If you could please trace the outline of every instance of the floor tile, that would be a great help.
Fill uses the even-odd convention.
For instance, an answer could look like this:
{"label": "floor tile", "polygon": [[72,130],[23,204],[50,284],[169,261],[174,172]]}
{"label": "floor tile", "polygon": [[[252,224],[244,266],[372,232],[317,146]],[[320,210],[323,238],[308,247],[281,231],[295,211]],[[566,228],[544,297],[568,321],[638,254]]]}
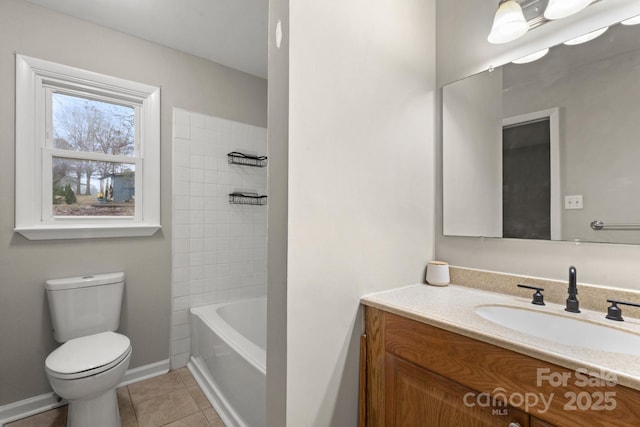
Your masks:
{"label": "floor tile", "polygon": [[211,427],[211,425],[201,411],[194,414],[173,422],[164,426],[165,427]]}
{"label": "floor tile", "polygon": [[188,390],[201,411],[202,410],[211,407],[211,405],[209,401],[203,392],[198,385],[194,385],[196,386],[188,387]]}
{"label": "floor tile", "polygon": [[191,373],[188,368],[184,367],[180,368],[176,371],[182,380],[184,384],[188,387],[197,386],[197,383],[195,379]]}
{"label": "floor tile", "polygon": [[185,386],[176,371],[171,371],[169,373],[145,380],[128,386],[132,402],[134,405],[143,401],[155,398],[178,390]]}
{"label": "floor tile", "polygon": [[204,414],[211,425],[213,427],[225,427],[225,425],[217,413],[213,408],[208,408],[203,411]]}
{"label": "floor tile", "polygon": [[154,398],[138,403],[134,403],[134,408],[137,418],[140,427],[157,427],[195,413],[200,410],[191,395],[185,387],[165,395]]}
{"label": "floor tile", "polygon": [[[226,427],[207,399],[188,369],[182,368],[175,371],[137,383],[116,389],[122,427]],[[5,427],[66,427],[67,407],[63,406],[49,411],[7,424]]]}
{"label": "floor tile", "polygon": [[116,389],[116,392],[118,404],[121,409],[123,405],[126,406],[132,406],[132,404],[128,387],[124,386],[126,387],[121,387]]}
{"label": "floor tile", "polygon": [[130,395],[128,387],[121,387],[116,390],[117,392],[118,405],[119,409],[122,427],[138,427],[138,425]]}
{"label": "floor tile", "polygon": [[67,419],[67,406],[61,407],[48,411],[20,420],[6,424],[5,427],[65,427]]}

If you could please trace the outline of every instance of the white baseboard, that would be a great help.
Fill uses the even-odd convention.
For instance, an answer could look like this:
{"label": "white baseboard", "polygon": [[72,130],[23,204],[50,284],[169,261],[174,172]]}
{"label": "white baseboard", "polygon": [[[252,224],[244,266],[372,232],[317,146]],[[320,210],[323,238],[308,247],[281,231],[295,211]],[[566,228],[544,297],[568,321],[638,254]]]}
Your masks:
{"label": "white baseboard", "polygon": [[[66,400],[58,401],[59,397],[52,392],[2,406],[0,406],[0,427],[7,423],[47,411],[66,404]],[[161,361],[128,370],[125,374],[123,380],[117,387],[121,387],[163,374],[169,372],[170,360],[166,359]]]}
{"label": "white baseboard", "polygon": [[170,369],[170,359],[166,359],[161,361],[135,368],[127,370],[122,381],[117,387],[121,387],[167,373]]}
{"label": "white baseboard", "polygon": [[58,396],[52,392],[23,400],[6,405],[0,407],[0,426],[10,422],[43,412],[66,404],[67,402],[63,400],[59,402],[58,400]]}

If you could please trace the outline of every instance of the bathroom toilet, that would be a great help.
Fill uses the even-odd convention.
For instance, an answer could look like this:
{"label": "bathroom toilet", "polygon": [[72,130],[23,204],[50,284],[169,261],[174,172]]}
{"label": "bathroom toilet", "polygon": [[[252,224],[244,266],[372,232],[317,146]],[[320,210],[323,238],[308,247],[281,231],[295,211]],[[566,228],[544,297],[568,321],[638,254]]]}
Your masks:
{"label": "bathroom toilet", "polygon": [[45,368],[50,384],[57,395],[69,401],[67,420],[67,427],[112,427],[121,426],[115,387],[121,382],[128,367],[131,356],[130,340],[125,336],[114,331],[118,330],[124,287],[124,273],[110,273],[106,274],[52,280],[48,280],[45,285],[55,340],[63,344],[48,356],[45,362]]}

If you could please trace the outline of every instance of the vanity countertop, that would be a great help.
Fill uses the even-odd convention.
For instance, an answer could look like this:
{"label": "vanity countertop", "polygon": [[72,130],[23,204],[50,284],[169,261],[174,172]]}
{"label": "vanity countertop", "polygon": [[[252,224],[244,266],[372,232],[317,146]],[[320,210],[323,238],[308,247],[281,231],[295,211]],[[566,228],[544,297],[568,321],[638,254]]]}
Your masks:
{"label": "vanity countertop", "polygon": [[451,284],[445,287],[438,287],[421,284],[417,284],[367,295],[361,298],[361,304],[389,312],[526,355],[573,370],[584,369],[604,378],[610,378],[615,375],[617,383],[640,391],[640,357],[629,354],[608,352],[565,345],[519,332],[492,322],[482,317],[474,311],[475,307],[483,305],[505,305],[553,314],[566,317],[572,317],[640,335],[640,320],[626,316],[624,322],[616,322],[604,319],[605,313],[582,309],[582,313],[576,314],[565,312],[564,306],[547,302],[545,306],[531,305],[531,298],[523,298]]}

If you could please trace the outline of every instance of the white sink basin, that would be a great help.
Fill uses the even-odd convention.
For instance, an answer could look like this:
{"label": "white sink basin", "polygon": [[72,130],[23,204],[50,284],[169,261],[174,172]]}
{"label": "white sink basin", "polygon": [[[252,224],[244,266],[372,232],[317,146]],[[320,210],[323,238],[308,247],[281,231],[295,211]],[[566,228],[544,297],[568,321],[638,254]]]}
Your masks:
{"label": "white sink basin", "polygon": [[543,312],[514,307],[498,305],[485,305],[475,307],[475,312],[482,317],[494,323],[522,333],[567,345],[602,351],[635,355],[640,355],[640,335],[574,318]]}

